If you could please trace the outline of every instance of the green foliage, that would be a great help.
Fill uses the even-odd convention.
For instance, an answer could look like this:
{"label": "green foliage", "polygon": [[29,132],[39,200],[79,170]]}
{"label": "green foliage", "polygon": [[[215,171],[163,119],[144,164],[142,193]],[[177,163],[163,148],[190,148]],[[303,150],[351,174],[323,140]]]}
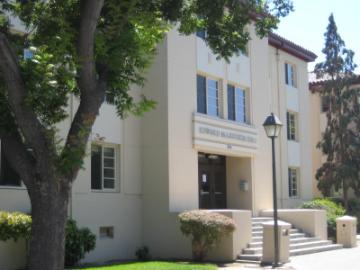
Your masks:
{"label": "green foliage", "polygon": [[142,246],[144,247],[141,247],[136,250],[135,255],[139,261],[147,261],[151,259],[151,254],[150,256],[149,248],[146,246]]}
{"label": "green foliage", "polygon": [[65,266],[74,266],[77,262],[85,257],[85,253],[89,252],[95,248],[96,242],[96,236],[87,228],[78,228],[74,220],[68,220],[66,227],[65,255]]}
{"label": "green foliage", "polygon": [[32,221],[30,216],[19,212],[12,212],[12,213],[4,211],[0,211],[0,241],[4,241],[11,240],[17,241],[18,239],[23,238],[27,239],[30,237],[31,227],[31,223]]}
{"label": "green foliage", "polygon": [[338,204],[329,199],[314,199],[314,200],[306,202],[303,203],[300,207],[300,208],[307,209],[317,209],[326,210],[327,218],[328,234],[331,238],[336,236],[336,218],[339,217],[343,216],[345,214],[345,210],[342,206],[341,204]]}
{"label": "green foliage", "polygon": [[356,66],[353,62],[354,51],[346,49],[345,44],[338,33],[333,15],[331,15],[325,36],[325,46],[322,52],[327,56],[325,61],[316,65],[315,70],[317,77],[326,80],[323,87],[319,90],[322,97],[330,101],[330,109],[326,112],[327,121],[327,125],[321,141],[317,145],[326,157],[326,162],[317,170],[316,177],[318,181],[318,187],[325,196],[329,196],[332,189],[338,190],[343,189],[344,203],[346,207],[347,203],[347,191],[349,187],[353,189],[356,195],[360,197],[360,138],[358,134],[360,133],[360,105],[358,101],[360,100],[360,89],[355,87],[355,83],[356,78],[353,72]]}
{"label": "green foliage", "polygon": [[[65,252],[65,266],[71,266],[75,264],[84,257],[86,253],[94,249],[96,244],[96,236],[87,228],[78,228],[74,220],[68,220],[66,227]],[[31,233],[31,228],[32,220],[31,216],[20,212],[12,212],[0,211],[0,241],[14,240],[15,241],[22,238],[29,240]]]}
{"label": "green foliage", "polygon": [[180,229],[183,234],[192,238],[192,245],[193,259],[197,261],[202,261],[206,255],[208,251],[214,247],[224,236],[231,234],[235,230],[236,226],[233,219],[217,213],[211,212],[204,210],[194,210],[190,211],[184,212],[179,215],[180,223]]}

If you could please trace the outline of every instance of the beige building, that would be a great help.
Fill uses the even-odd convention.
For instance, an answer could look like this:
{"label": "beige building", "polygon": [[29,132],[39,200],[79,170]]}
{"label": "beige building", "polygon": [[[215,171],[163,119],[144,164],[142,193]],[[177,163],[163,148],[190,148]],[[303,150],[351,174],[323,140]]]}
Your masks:
{"label": "beige building", "polygon": [[[119,119],[112,105],[104,104],[93,128],[84,167],[73,187],[69,215],[76,220],[80,226],[88,226],[97,236],[97,249],[86,255],[85,262],[133,258],[136,248],[146,245],[154,257],[190,257],[189,240],[181,235],[177,218],[179,212],[191,209],[238,209],[243,217],[259,216],[260,210],[271,209],[272,202],[271,146],[262,126],[266,117],[273,111],[285,125],[276,141],[278,200],[280,208],[294,208],[300,203],[313,197],[312,136],[310,132],[311,105],[308,88],[307,63],[315,60],[316,56],[303,48],[273,33],[267,38],[259,39],[250,26],[252,38],[248,45],[247,53],[232,57],[229,63],[217,59],[201,37],[206,33],[182,37],[176,30],[170,31],[160,46],[154,63],[148,72],[144,89],[133,87],[132,92],[135,97],[144,94],[157,102],[157,107],[142,118],[130,117],[124,120]],[[26,189],[12,172],[2,156],[0,186],[0,210],[31,212]],[[25,249],[16,244],[0,244],[0,257],[3,262],[10,261],[23,264]],[[71,119],[62,123],[60,129],[65,135],[78,104],[77,98],[71,98],[68,110]]]}
{"label": "beige building", "polygon": [[[312,146],[313,174],[312,172],[313,180],[313,186],[314,196],[318,197],[322,196],[321,192],[318,190],[317,186],[318,182],[315,177],[316,172],[322,165],[326,160],[326,156],[322,154],[321,150],[317,148],[317,144],[322,140],[322,135],[327,125],[327,120],[326,113],[329,109],[329,103],[326,98],[321,96],[321,92],[326,81],[326,80],[317,80],[315,74],[311,73],[310,78],[309,89],[311,93],[311,113],[312,117],[310,118],[311,124],[312,142]],[[351,87],[356,88],[360,88],[360,76],[357,76],[354,81]],[[341,191],[332,193],[335,196],[341,196]],[[352,196],[354,192],[350,192],[350,196]]]}

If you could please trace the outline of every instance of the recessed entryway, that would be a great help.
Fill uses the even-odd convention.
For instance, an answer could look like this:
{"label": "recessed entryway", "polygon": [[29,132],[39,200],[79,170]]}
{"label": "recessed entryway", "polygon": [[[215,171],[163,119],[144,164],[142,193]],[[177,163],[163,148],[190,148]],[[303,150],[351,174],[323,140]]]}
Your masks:
{"label": "recessed entryway", "polygon": [[212,154],[199,153],[198,158],[199,198],[199,209],[225,209],[226,207],[226,157],[224,156]]}

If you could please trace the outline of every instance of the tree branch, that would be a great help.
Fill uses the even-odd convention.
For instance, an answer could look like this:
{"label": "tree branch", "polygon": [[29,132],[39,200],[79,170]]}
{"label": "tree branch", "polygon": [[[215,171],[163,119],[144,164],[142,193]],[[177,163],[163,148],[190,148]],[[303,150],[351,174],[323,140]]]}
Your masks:
{"label": "tree branch", "polygon": [[52,149],[48,144],[45,134],[44,128],[39,121],[34,111],[25,104],[26,90],[21,74],[19,65],[16,54],[12,50],[8,40],[4,34],[0,32],[0,70],[5,83],[5,90],[7,93],[9,105],[14,115],[16,121],[28,145],[34,149],[38,161],[36,165],[45,168],[50,166]]}
{"label": "tree branch", "polygon": [[66,170],[65,173],[67,180],[74,180],[81,165],[82,164],[67,164],[66,161],[72,156],[80,160],[84,157],[86,149],[86,145],[90,135],[92,126],[94,123],[104,98],[106,87],[102,86],[107,83],[104,74],[106,74],[106,67],[99,75],[99,80],[97,76],[94,50],[95,38],[95,33],[99,18],[104,4],[104,0],[84,0],[81,2],[79,36],[77,47],[77,52],[79,59],[80,68],[78,70],[78,85],[80,89],[80,103],[69,131],[64,148],[61,155],[61,158]]}
{"label": "tree branch", "polygon": [[77,47],[77,53],[79,58],[80,66],[78,73],[79,77],[78,81],[81,92],[81,94],[85,94],[87,92],[94,92],[96,89],[96,81],[95,58],[94,54],[95,34],[96,29],[102,8],[104,4],[104,0],[83,0],[81,2],[80,19],[81,17],[79,32],[79,37]]}

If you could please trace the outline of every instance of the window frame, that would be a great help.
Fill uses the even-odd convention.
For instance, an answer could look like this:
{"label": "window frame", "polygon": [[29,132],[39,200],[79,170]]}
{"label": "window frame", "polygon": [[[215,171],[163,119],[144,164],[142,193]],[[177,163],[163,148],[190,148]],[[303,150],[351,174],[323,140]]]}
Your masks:
{"label": "window frame", "polygon": [[[296,112],[288,111],[287,111],[286,115],[287,133],[287,140],[290,141],[298,142],[298,117]],[[293,119],[291,122],[291,117],[293,117]],[[293,123],[293,125],[290,124]]]}
{"label": "window frame", "polygon": [[297,88],[297,70],[296,65],[288,62],[285,62],[285,84],[288,86],[295,88]]}
{"label": "window frame", "polygon": [[[205,113],[201,112],[199,112],[199,108],[198,105],[196,110],[198,114],[199,113],[207,115],[211,117],[213,117],[220,118],[221,114],[221,88],[222,82],[221,84],[221,79],[216,78],[216,77],[199,73],[197,73],[197,77],[198,76],[205,78],[205,107],[206,111]],[[217,112],[216,115],[209,114],[209,80],[216,82],[217,87],[216,90],[217,95],[215,99],[216,99],[216,108]],[[198,88],[197,90],[197,96],[198,94]],[[198,95],[197,98],[198,100]]]}
{"label": "window frame", "polygon": [[[247,124],[249,123],[248,110],[248,93],[247,89],[235,84],[231,83],[227,83],[227,90],[228,92],[229,91],[229,87],[232,87],[234,92],[233,94],[234,96],[234,100],[233,104],[234,108],[234,113],[233,118],[235,119],[231,119],[229,113],[229,94],[227,91],[227,96],[228,113],[227,118],[228,120],[236,122],[236,123]],[[243,92],[243,100],[242,105],[243,103],[243,109],[244,117],[243,121],[241,121],[238,119],[237,118],[238,113],[237,102],[237,90],[239,90]]]}
{"label": "window frame", "polygon": [[[289,198],[295,199],[300,197],[300,189],[299,191],[300,183],[300,171],[298,167],[288,167],[288,194]],[[295,189],[294,186],[294,182],[295,184]]]}
{"label": "window frame", "polygon": [[[92,174],[90,177],[90,187],[92,192],[120,192],[121,166],[121,146],[118,144],[92,142],[90,147],[93,147],[93,145],[101,147],[101,188],[99,189],[92,188]],[[114,183],[114,187],[112,188],[105,188],[104,185],[105,179],[112,179],[112,178],[104,176],[104,169],[113,169],[114,171],[114,177],[113,179]],[[114,164],[113,168],[109,167],[105,167],[104,162],[105,158],[109,158],[113,159],[114,163]],[[104,148],[109,148],[113,149],[114,153],[113,157],[106,157],[104,154]],[[92,165],[90,160],[90,170],[92,170]],[[92,154],[90,158],[91,160],[92,156]],[[91,151],[92,153],[92,148]]]}

